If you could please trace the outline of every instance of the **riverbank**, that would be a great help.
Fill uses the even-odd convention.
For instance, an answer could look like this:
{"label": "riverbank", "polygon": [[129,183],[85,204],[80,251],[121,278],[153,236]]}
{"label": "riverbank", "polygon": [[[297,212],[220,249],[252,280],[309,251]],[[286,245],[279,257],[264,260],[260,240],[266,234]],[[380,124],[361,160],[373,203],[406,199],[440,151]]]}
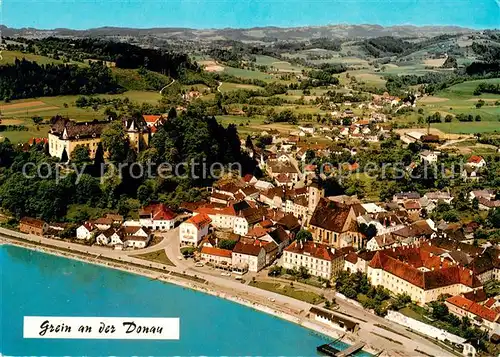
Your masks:
{"label": "riverbank", "polygon": [[[151,269],[147,267],[142,268],[126,263],[122,263],[109,258],[97,256],[93,256],[61,249],[43,244],[35,243],[23,240],[19,238],[12,238],[0,236],[0,244],[8,244],[45,253],[76,260],[109,268],[119,270],[176,285],[181,287],[195,290],[207,294],[234,302],[296,324],[332,339],[338,339],[344,334],[341,330],[337,331],[318,324],[306,317],[307,312],[302,311],[295,314],[290,308],[282,307],[277,304],[273,304],[269,301],[270,306],[254,299],[248,295],[244,297],[239,293],[235,291],[222,291],[216,290],[210,287],[210,283],[205,281],[204,283],[188,280],[180,276],[170,275],[174,272],[167,271],[163,272]],[[344,338],[343,342],[350,344],[358,342],[350,336],[348,338]],[[366,346],[364,350],[373,354],[378,353],[372,347]]]}

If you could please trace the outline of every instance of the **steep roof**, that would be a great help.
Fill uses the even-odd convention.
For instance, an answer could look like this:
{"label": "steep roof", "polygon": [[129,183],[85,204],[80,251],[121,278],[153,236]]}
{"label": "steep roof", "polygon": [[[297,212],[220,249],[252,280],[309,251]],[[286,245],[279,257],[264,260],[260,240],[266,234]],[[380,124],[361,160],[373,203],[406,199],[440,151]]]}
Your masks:
{"label": "steep roof", "polygon": [[263,248],[262,243],[260,242],[256,244],[252,243],[250,244],[239,241],[235,246],[233,249],[233,253],[237,253],[241,254],[254,256],[258,256]]}
{"label": "steep roof", "polygon": [[143,208],[139,213],[140,216],[150,215],[151,216],[153,220],[170,220],[174,219],[177,215],[175,212],[162,203],[158,203],[156,204],[151,204]]}
{"label": "steep roof", "polygon": [[232,256],[232,251],[230,250],[213,247],[203,246],[201,252],[201,254],[204,254],[218,256],[227,258],[231,258]]}
{"label": "steep roof", "polygon": [[315,210],[312,216],[310,221],[310,225],[319,227],[330,231],[339,232],[344,232],[344,227],[349,216],[350,208],[346,206],[341,205],[337,205],[333,202],[327,202],[326,200],[322,200],[318,205]]}
{"label": "steep roof", "polygon": [[287,232],[280,226],[279,225],[276,229],[270,232],[269,233],[269,234],[277,244],[279,244],[288,240],[289,240],[289,236]]}
{"label": "steep roof", "polygon": [[447,299],[446,302],[447,302],[473,314],[483,319],[493,322],[497,321],[498,317],[499,317],[499,313],[485,306],[479,304],[473,301],[467,299],[461,296],[454,296]]}
{"label": "steep roof", "polygon": [[331,261],[340,256],[338,252],[334,248],[330,248],[326,245],[309,241],[304,242],[294,241],[285,249],[285,251],[303,255],[307,255],[322,260]]}
{"label": "steep roof", "polygon": [[375,269],[382,269],[408,282],[425,290],[428,290],[455,284],[462,284],[474,288],[482,285],[478,278],[473,273],[471,270],[462,267],[454,266],[450,266],[429,271],[421,271],[418,268],[387,254],[388,251],[377,251],[374,256],[369,265]]}
{"label": "steep roof", "polygon": [[473,155],[468,159],[468,163],[473,163],[478,164],[484,159],[481,156]]}
{"label": "steep roof", "polygon": [[109,123],[95,120],[91,122],[78,122],[64,118],[56,118],[52,123],[51,128],[49,132],[61,138],[69,139],[82,138],[100,137],[103,130]]}
{"label": "steep roof", "polygon": [[212,221],[208,215],[202,213],[192,217],[185,221],[185,223],[189,223],[195,225],[197,228],[199,230],[210,224]]}

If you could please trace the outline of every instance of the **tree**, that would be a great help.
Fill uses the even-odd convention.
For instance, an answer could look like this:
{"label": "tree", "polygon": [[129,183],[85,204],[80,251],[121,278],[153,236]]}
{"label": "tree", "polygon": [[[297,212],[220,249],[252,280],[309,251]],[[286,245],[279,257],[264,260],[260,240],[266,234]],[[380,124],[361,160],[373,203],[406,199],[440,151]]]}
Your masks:
{"label": "tree", "polygon": [[169,110],[168,115],[168,119],[172,119],[177,118],[177,112],[175,108],[173,107]]}
{"label": "tree", "polygon": [[68,155],[66,149],[67,148],[64,148],[61,156],[61,162],[65,163],[69,161]]}
{"label": "tree", "polygon": [[431,305],[433,310],[432,311],[432,316],[437,320],[445,320],[445,319],[449,313],[448,307],[443,303],[435,302],[434,301]]}
{"label": "tree", "polygon": [[296,240],[302,242],[311,241],[313,240],[312,233],[306,230],[302,229],[297,233],[296,238]]}
{"label": "tree", "polygon": [[282,274],[282,269],[281,267],[277,265],[274,265],[269,269],[268,276],[272,276],[274,277],[278,276]]}
{"label": "tree", "polygon": [[40,124],[43,120],[44,119],[40,116],[34,116],[33,115],[32,120],[36,126],[37,125]]}
{"label": "tree", "polygon": [[495,228],[500,228],[500,208],[498,207],[495,208],[489,211],[487,218],[487,220],[492,227]]}
{"label": "tree", "polygon": [[101,136],[101,140],[104,149],[108,151],[110,160],[114,162],[122,162],[126,160],[128,152],[129,147],[128,138],[125,132],[124,126],[121,121],[117,120],[107,126],[102,132]]}
{"label": "tree", "polygon": [[307,268],[304,266],[300,266],[299,269],[299,277],[303,279],[308,279],[310,277],[310,273],[309,273]]}
{"label": "tree", "polygon": [[481,108],[483,105],[484,107],[485,101],[481,99],[479,100],[478,101],[475,106],[476,106],[477,109]]}
{"label": "tree", "polygon": [[253,150],[254,148],[253,143],[251,139],[250,135],[247,135],[246,141],[245,143],[245,147],[250,150]]}
{"label": "tree", "polygon": [[87,174],[83,174],[80,178],[78,183],[76,184],[75,193],[75,197],[78,203],[87,204],[91,205],[98,202],[102,193],[100,188],[98,179],[91,176]]}
{"label": "tree", "polygon": [[452,121],[453,117],[453,116],[449,114],[448,113],[445,117],[444,121],[447,123],[450,123]]}
{"label": "tree", "polygon": [[89,152],[87,148],[85,146],[81,145],[77,145],[71,154],[71,162],[72,162],[78,165],[90,162]]}
{"label": "tree", "polygon": [[307,150],[305,154],[305,162],[306,164],[310,164],[315,158],[316,154],[315,155],[315,151],[311,150]]}
{"label": "tree", "polygon": [[376,236],[377,234],[377,230],[376,226],[372,224],[366,225],[365,223],[361,223],[359,227],[360,232],[366,236],[368,240]]}

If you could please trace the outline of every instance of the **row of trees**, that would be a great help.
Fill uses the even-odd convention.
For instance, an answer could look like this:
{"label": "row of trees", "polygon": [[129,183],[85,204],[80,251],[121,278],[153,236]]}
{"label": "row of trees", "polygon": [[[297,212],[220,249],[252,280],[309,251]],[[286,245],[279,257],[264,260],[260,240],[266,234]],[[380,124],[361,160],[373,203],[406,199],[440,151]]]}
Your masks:
{"label": "row of trees", "polygon": [[35,62],[31,62],[24,59],[17,60],[12,64],[0,66],[0,100],[6,100],[44,96],[49,96],[77,94],[118,93],[122,90],[113,77],[109,68],[100,63],[91,63],[89,67],[81,67],[70,65],[60,65],[52,64],[40,65]]}

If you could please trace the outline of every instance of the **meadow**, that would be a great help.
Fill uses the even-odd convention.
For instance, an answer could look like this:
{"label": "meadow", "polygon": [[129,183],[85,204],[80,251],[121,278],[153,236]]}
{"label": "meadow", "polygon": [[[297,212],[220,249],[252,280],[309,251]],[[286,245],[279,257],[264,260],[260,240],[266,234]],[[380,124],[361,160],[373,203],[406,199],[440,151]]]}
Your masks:
{"label": "meadow", "polygon": [[[23,125],[29,130],[25,131],[6,131],[0,132],[0,137],[6,137],[13,142],[24,142],[33,137],[47,137],[48,125],[35,125],[32,118],[36,116],[41,116],[45,121],[56,115],[62,115],[78,121],[90,121],[96,119],[103,119],[105,107],[101,106],[97,111],[90,108],[79,108],[75,106],[75,101],[80,96],[76,95],[68,96],[46,97],[15,100],[8,103],[0,101],[0,110],[2,117],[1,125]],[[98,95],[94,97],[107,98],[127,98],[134,102],[156,104],[162,96],[157,92],[133,91],[128,91],[122,94]]]}
{"label": "meadow", "polygon": [[[473,93],[478,84],[482,82],[488,82],[496,84],[500,83],[500,78],[492,79],[468,81],[454,85],[439,92],[432,96],[422,98],[417,105],[425,110],[426,116],[436,112],[440,112],[442,116],[462,114],[480,115],[482,121],[466,122],[460,122],[455,119],[449,123],[438,123],[432,124],[432,126],[445,132],[456,133],[463,133],[467,134],[500,131],[500,106],[495,104],[500,99],[500,95],[487,93],[476,96]],[[486,104],[479,108],[475,107],[479,100],[484,100]]]}

